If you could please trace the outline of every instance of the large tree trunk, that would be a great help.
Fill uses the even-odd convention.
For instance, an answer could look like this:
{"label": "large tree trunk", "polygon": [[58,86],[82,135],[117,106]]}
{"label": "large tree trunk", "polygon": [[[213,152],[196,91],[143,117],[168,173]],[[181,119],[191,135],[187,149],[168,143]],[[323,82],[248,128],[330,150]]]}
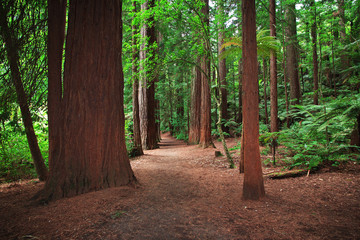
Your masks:
{"label": "large tree trunk", "polygon": [[[58,139],[54,142],[58,151],[51,156],[52,167],[49,177],[41,196],[46,200],[72,196],[101,189],[129,184],[136,181],[128,159],[125,142],[123,102],[123,87],[124,83],[121,58],[122,46],[122,2],[118,0],[100,1],[92,0],[87,2],[79,1],[70,3],[68,32],[66,42],[65,66],[62,104],[57,107],[62,116]],[[56,12],[55,5],[49,5],[49,12]],[[49,25],[49,32],[56,31],[56,25]],[[55,48],[60,45],[53,45],[50,40],[49,45]],[[56,81],[59,79],[52,79],[49,75],[49,81]],[[59,68],[62,66],[58,63],[54,65]],[[56,107],[49,104],[49,108]],[[56,111],[49,111],[50,115]],[[55,49],[57,53],[61,49]]]}
{"label": "large tree trunk", "polygon": [[38,143],[33,126],[31,115],[28,104],[27,96],[25,92],[19,68],[19,51],[14,34],[10,28],[7,19],[8,12],[6,8],[5,10],[2,2],[0,5],[0,32],[4,40],[8,61],[10,65],[11,75],[12,80],[15,87],[17,97],[17,101],[20,107],[21,112],[26,134],[30,150],[34,163],[36,171],[40,181],[45,181],[48,176],[48,171],[45,165]]}
{"label": "large tree trunk", "polygon": [[[210,39],[206,39],[204,43],[204,47],[206,51],[206,55],[202,59],[201,90],[201,110],[200,139],[199,143],[201,147],[206,148],[213,145],[211,137],[211,106],[210,83],[210,74],[209,43]],[[203,20],[205,28],[204,31],[208,32],[208,33],[203,32],[206,37],[209,36],[209,8],[209,4],[208,0],[204,0],[206,5],[202,8],[202,12],[204,15]]]}
{"label": "large tree trunk", "polygon": [[[198,67],[194,67],[194,76],[192,80],[191,89],[191,97],[190,116],[189,137],[188,141],[190,145],[191,144],[198,144],[200,140],[200,129],[201,97],[201,71]],[[197,62],[200,62],[200,58],[198,58]]]}
{"label": "large tree trunk", "polygon": [[258,99],[259,95],[257,74],[258,76],[257,57],[256,26],[255,0],[245,0],[242,7],[243,31],[242,40],[243,38],[243,59],[244,63],[243,84],[243,91],[244,95],[243,102],[243,106],[244,138],[244,174],[243,197],[245,199],[257,200],[264,197],[265,193],[261,166],[259,144],[259,108]]}
{"label": "large tree trunk", "polygon": [[[136,156],[143,155],[143,151],[142,146],[140,128],[139,107],[138,94],[139,86],[138,79],[139,79],[138,75],[139,73],[138,68],[138,64],[139,52],[137,48],[137,43],[138,43],[136,35],[138,31],[136,24],[133,24],[132,27],[132,69],[133,91],[132,95],[133,101],[133,138],[134,144],[133,149],[132,151],[134,156]],[[136,14],[137,12],[137,3],[138,2],[134,1],[132,2],[133,8],[133,13]]]}
{"label": "large tree trunk", "polygon": [[286,30],[286,41],[287,45],[286,50],[286,66],[287,64],[286,70],[287,78],[290,83],[290,96],[291,104],[298,104],[301,96],[300,91],[300,86],[298,70],[298,54],[297,45],[298,47],[296,24],[295,3],[291,3],[286,5],[285,14]]}
{"label": "large tree trunk", "polygon": [[[154,149],[158,147],[157,142],[156,112],[155,109],[156,105],[155,96],[155,83],[157,77],[155,67],[156,51],[153,47],[157,40],[156,29],[155,27],[154,16],[152,13],[151,16],[147,19],[147,23],[152,23],[150,24],[144,24],[141,30],[141,34],[143,43],[140,52],[140,60],[141,66],[140,68],[142,72],[141,79],[139,86],[140,87],[139,94],[140,118],[140,124],[142,143],[143,147],[147,149]],[[144,11],[152,8],[156,5],[154,0],[149,0],[151,1],[143,3],[141,7],[142,11]],[[145,62],[150,63],[145,67]],[[145,59],[148,58],[148,61]]]}
{"label": "large tree trunk", "polygon": [[313,0],[311,0],[310,6],[312,6],[313,16],[313,24],[311,28],[312,45],[313,51],[313,81],[314,85],[313,89],[314,91],[313,103],[316,105],[318,105],[318,92],[319,88],[318,77],[318,64],[317,45],[317,32],[316,27],[317,29],[316,16],[316,10],[315,1]]}

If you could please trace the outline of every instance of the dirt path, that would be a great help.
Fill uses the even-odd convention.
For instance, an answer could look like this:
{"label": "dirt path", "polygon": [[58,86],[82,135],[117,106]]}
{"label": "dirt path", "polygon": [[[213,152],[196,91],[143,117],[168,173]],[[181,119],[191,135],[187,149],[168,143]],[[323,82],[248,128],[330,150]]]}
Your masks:
{"label": "dirt path", "polygon": [[[132,160],[131,163],[140,184],[138,188],[125,187],[109,189],[60,200],[45,206],[30,205],[29,198],[43,186],[32,182],[0,187],[0,239],[360,239],[360,181],[358,165],[349,171],[335,172],[328,172],[290,179],[275,180],[265,179],[266,198],[259,202],[241,201],[242,178],[237,169],[229,169],[224,158],[214,158],[214,149],[202,149],[195,146],[187,146],[182,141],[177,141],[168,135],[164,135],[159,149],[145,151],[145,155]],[[235,145],[235,140],[229,139],[229,145]],[[216,143],[218,149],[221,149],[220,143]]]}

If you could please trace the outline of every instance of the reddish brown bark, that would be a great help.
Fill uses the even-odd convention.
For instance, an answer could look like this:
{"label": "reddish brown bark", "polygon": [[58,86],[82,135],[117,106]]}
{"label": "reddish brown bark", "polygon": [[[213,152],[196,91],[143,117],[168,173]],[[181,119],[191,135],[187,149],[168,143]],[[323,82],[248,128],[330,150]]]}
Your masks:
{"label": "reddish brown bark", "polygon": [[[102,1],[91,0],[86,2],[80,1],[70,2],[69,21],[66,43],[65,66],[64,74],[63,97],[59,112],[62,113],[58,139],[55,143],[58,151],[53,153],[50,175],[41,196],[46,200],[72,196],[101,189],[129,184],[136,181],[128,159],[125,142],[123,103],[123,87],[124,83],[121,58],[122,46],[122,22],[121,17],[122,5],[120,0]],[[49,32],[53,31],[56,25],[49,25]],[[53,45],[55,52],[59,52],[59,45]],[[49,13],[57,10],[49,9]],[[49,110],[49,114],[55,113]]]}
{"label": "reddish brown bark", "polygon": [[319,88],[318,77],[318,64],[317,45],[317,32],[316,27],[317,29],[316,16],[316,11],[315,2],[316,1],[312,0],[310,4],[313,8],[312,10],[313,12],[313,20],[314,20],[313,24],[311,28],[312,45],[313,53],[313,80],[314,86],[313,88],[314,92],[313,103],[316,105],[318,105],[318,92]]}
{"label": "reddish brown bark", "polygon": [[7,17],[8,13],[6,8],[5,10],[2,2],[0,5],[0,33],[4,40],[6,52],[9,64],[10,64],[11,76],[12,81],[15,87],[17,97],[17,101],[20,107],[22,117],[25,129],[25,131],[30,150],[35,167],[36,171],[40,181],[45,181],[48,176],[48,171],[45,165],[38,143],[35,133],[32,120],[31,115],[28,104],[27,96],[25,92],[20,71],[19,66],[19,51],[14,34],[10,28],[8,22]]}
{"label": "reddish brown bark", "polygon": [[[144,24],[141,30],[141,34],[143,43],[140,51],[141,71],[144,71],[141,78],[139,86],[140,87],[139,92],[140,124],[140,129],[142,141],[142,146],[146,149],[153,149],[158,147],[157,142],[156,112],[155,110],[156,106],[155,95],[155,82],[157,81],[157,77],[155,69],[156,49],[152,48],[157,41],[156,30],[154,20],[154,15],[152,14],[147,20],[147,24]],[[141,8],[143,11],[149,9],[153,8],[155,5],[155,0],[151,0],[142,4]],[[146,66],[144,62],[151,63]],[[147,57],[149,61],[145,61]]]}
{"label": "reddish brown bark", "polygon": [[[277,54],[272,51],[271,50],[270,57],[270,105],[271,103],[270,112],[270,125],[271,123],[270,130],[272,132],[278,132],[278,114],[277,81],[277,60],[276,55]],[[276,5],[275,0],[270,0],[269,11],[270,9],[270,36],[272,36],[276,38]]]}
{"label": "reddish brown bark", "polygon": [[287,78],[290,83],[290,96],[291,104],[299,104],[300,96],[301,98],[300,91],[300,86],[298,70],[298,56],[297,45],[298,47],[296,24],[295,3],[291,3],[286,5],[285,14],[286,29],[285,30],[287,47],[286,48],[286,66],[287,64],[286,70]]}
{"label": "reddish brown bark", "polygon": [[[227,119],[228,121],[228,116],[227,87],[227,82],[226,77],[227,73],[226,64],[226,60],[224,57],[223,59],[219,58],[219,79],[221,86],[220,90],[221,92],[221,111],[222,119],[226,121]],[[221,47],[224,42],[224,27],[223,23],[219,23],[218,44],[218,55],[223,54],[221,53],[225,51],[225,48],[221,49]],[[220,16],[224,16],[224,10],[222,4],[224,3],[220,2],[220,5],[218,9]],[[228,133],[229,132],[229,128],[225,126],[223,122],[221,126],[223,131]]]}
{"label": "reddish brown bark", "polygon": [[243,100],[243,66],[241,58],[238,63],[238,71],[239,79],[238,77],[239,85],[239,90],[238,88],[239,96],[239,110],[237,123],[242,123],[243,117],[242,118]]}
{"label": "reddish brown bark", "polygon": [[62,69],[63,47],[65,36],[66,6],[66,1],[59,0],[48,1],[48,26],[50,30],[48,32],[48,118],[49,140],[49,168],[51,172],[54,167],[52,159],[58,154],[58,144],[61,121],[62,113],[61,115],[62,93]]}
{"label": "reddish brown bark", "polygon": [[244,138],[243,142],[244,148],[244,174],[243,197],[245,199],[257,200],[264,197],[265,193],[261,166],[259,144],[259,108],[258,99],[259,95],[258,88],[258,81],[257,77],[258,73],[257,60],[256,25],[255,0],[245,0],[242,5],[243,35],[242,33],[243,45],[243,59],[244,63],[243,82],[243,92],[244,96],[243,101],[243,108]]}
{"label": "reddish brown bark", "polygon": [[[188,140],[189,144],[198,144],[200,140],[200,124],[201,102],[201,72],[199,68],[195,66],[194,71],[194,76],[192,81],[191,90],[191,98],[190,115],[189,134],[189,138]],[[201,62],[199,57],[197,62]]]}
{"label": "reddish brown bark", "polygon": [[263,58],[263,80],[264,86],[263,90],[264,94],[264,101],[265,117],[265,121],[264,121],[267,126],[269,122],[267,121],[269,120],[268,117],[268,108],[267,99],[268,101],[267,96],[267,78],[266,74],[267,70],[267,66],[265,58]]}
{"label": "reddish brown bark", "polygon": [[[202,63],[201,86],[201,109],[200,132],[200,138],[199,143],[201,147],[205,148],[209,147],[213,145],[211,137],[211,107],[210,84],[210,60],[207,52],[206,54],[202,59]],[[209,36],[209,4],[208,0],[204,0],[206,5],[202,8],[202,12],[204,16],[202,20],[205,26],[204,33],[205,36]],[[205,39],[204,46],[206,52],[210,51],[208,43]]]}
{"label": "reddish brown bark", "polygon": [[[139,52],[137,48],[137,43],[138,43],[136,35],[138,33],[138,29],[135,23],[132,26],[132,62],[132,71],[133,91],[132,95],[133,101],[133,138],[134,144],[133,149],[132,151],[135,156],[143,155],[143,151],[142,146],[140,129],[139,106],[138,95],[139,85],[138,81],[139,81],[138,73],[139,74],[138,68],[138,64]],[[137,5],[136,1],[132,1],[133,9],[133,13],[136,14],[137,12]]]}

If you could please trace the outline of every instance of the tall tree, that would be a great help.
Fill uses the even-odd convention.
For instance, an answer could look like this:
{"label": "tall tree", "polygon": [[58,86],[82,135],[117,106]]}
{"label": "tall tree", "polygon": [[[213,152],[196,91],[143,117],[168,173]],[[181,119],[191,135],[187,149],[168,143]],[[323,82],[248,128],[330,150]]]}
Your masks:
{"label": "tall tree", "polygon": [[205,4],[204,5],[201,10],[202,14],[203,29],[203,33],[205,54],[202,58],[202,62],[201,67],[202,65],[201,84],[201,110],[200,139],[199,143],[201,147],[206,148],[213,145],[211,137],[211,106],[210,83],[210,50],[211,52],[210,46],[209,13],[209,0],[203,0]]}
{"label": "tall tree", "polygon": [[286,48],[286,70],[287,78],[290,83],[290,96],[291,104],[299,104],[300,96],[301,98],[300,91],[300,86],[298,68],[298,53],[297,46],[298,48],[297,34],[296,15],[295,2],[291,0],[291,1],[286,4],[285,9],[285,15],[286,31],[285,29],[287,47]]}
{"label": "tall tree", "polygon": [[[9,14],[9,9],[5,2],[1,2],[0,7],[0,33],[2,37],[4,42],[8,61],[10,66],[11,74],[11,78],[13,83],[15,87],[17,97],[17,101],[20,107],[21,112],[27,138],[30,150],[34,163],[36,171],[40,181],[45,181],[48,176],[48,171],[45,165],[38,143],[36,135],[34,129],[30,111],[28,103],[28,98],[23,86],[22,77],[20,72],[19,63],[20,65],[19,56],[19,40],[14,33],[13,29],[11,28],[7,18]],[[22,11],[26,11],[23,8]]]}
{"label": "tall tree", "polygon": [[313,79],[314,87],[313,85],[314,92],[313,103],[316,105],[318,105],[318,92],[319,88],[318,71],[318,64],[317,45],[317,30],[316,11],[315,0],[311,0],[310,4],[313,15],[313,21],[311,29],[312,44],[313,54],[312,53],[313,61]]}
{"label": "tall tree", "polygon": [[[218,29],[219,30],[218,35],[218,46],[219,64],[218,69],[219,67],[219,79],[221,86],[220,90],[222,99],[221,100],[221,111],[222,119],[227,120],[228,120],[228,106],[227,95],[228,97],[227,90],[227,85],[226,74],[227,76],[226,59],[224,58],[220,58],[220,55],[224,52],[224,48],[220,48],[224,42],[224,8],[223,4],[224,4],[222,0],[219,1],[218,12],[219,16]],[[228,132],[229,128],[224,126],[226,125],[222,121],[222,129],[224,132]]]}
{"label": "tall tree", "polygon": [[49,100],[49,119],[60,118],[55,122],[59,125],[49,125],[58,135],[50,138],[52,149],[50,157],[50,176],[40,197],[46,200],[72,196],[95,190],[129,184],[136,180],[132,171],[127,154],[125,143],[123,101],[123,76],[121,55],[122,51],[122,1],[118,0],[104,1],[95,0],[70,2],[68,28],[66,40],[64,77],[62,86],[59,76],[62,61],[58,61],[61,55],[62,46],[58,43],[62,40],[53,38],[62,36],[64,29],[65,6],[62,1],[49,1],[49,35],[55,36],[49,39],[49,73],[58,73],[49,75]]}
{"label": "tall tree", "polygon": [[[277,81],[277,60],[275,51],[271,50],[270,53],[270,101],[271,107],[270,112],[271,110],[270,116],[271,114],[270,125],[270,131],[273,132],[278,132],[278,104]],[[270,36],[276,38],[276,1],[274,0],[270,0],[269,8],[270,12]],[[272,151],[274,162],[275,164],[275,152],[277,143],[275,138],[273,138],[272,143]]]}
{"label": "tall tree", "polygon": [[[157,41],[156,28],[153,9],[155,6],[155,0],[151,0],[144,2],[141,6],[141,11],[150,13],[149,17],[146,18],[141,29],[142,43],[140,50],[140,64],[141,78],[139,86],[140,88],[139,92],[140,120],[140,128],[143,147],[147,149],[153,149],[158,147],[157,142],[156,112],[155,110],[156,106],[155,95],[155,84],[157,80],[156,62],[156,55]],[[148,17],[148,14],[144,15]]]}
{"label": "tall tree", "polygon": [[[188,142],[191,144],[198,144],[200,140],[200,126],[201,98],[201,71],[198,66],[194,67],[194,72],[191,84],[191,98],[190,103],[191,101],[190,112],[189,136]],[[199,57],[197,62],[201,61]]]}
{"label": "tall tree", "polygon": [[244,148],[244,174],[243,197],[245,199],[257,200],[265,196],[265,192],[261,166],[259,144],[259,107],[258,102],[259,90],[258,81],[257,52],[256,29],[256,23],[255,0],[244,0],[242,4],[242,16],[243,32],[242,39],[243,45],[242,56],[244,64],[243,80],[243,91],[244,95],[243,102],[243,114],[244,134],[243,138]]}
{"label": "tall tree", "polygon": [[[132,71],[133,91],[132,95],[133,101],[133,135],[134,141],[133,154],[136,156],[143,155],[143,151],[142,146],[140,129],[139,106],[138,96],[139,86],[138,73],[139,75],[138,67],[138,63],[139,53],[137,45],[138,43],[138,37],[137,39],[138,30],[137,25],[133,18],[132,29]],[[132,3],[134,18],[137,13],[137,1],[133,0]]]}

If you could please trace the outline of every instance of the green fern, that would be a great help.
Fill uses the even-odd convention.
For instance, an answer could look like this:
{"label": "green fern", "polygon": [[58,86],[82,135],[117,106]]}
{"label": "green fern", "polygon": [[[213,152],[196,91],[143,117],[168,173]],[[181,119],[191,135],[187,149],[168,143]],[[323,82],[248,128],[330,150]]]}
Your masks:
{"label": "green fern", "polygon": [[[266,57],[270,56],[271,51],[273,51],[277,54],[280,50],[280,42],[273,37],[266,34],[270,31],[268,30],[260,30],[257,34],[256,39],[257,37],[257,51],[258,55],[262,57]],[[226,58],[230,56],[241,56],[242,50],[242,41],[241,37],[232,37],[220,47],[222,48],[220,49],[227,48],[224,52],[221,53],[219,57],[222,59]]]}

